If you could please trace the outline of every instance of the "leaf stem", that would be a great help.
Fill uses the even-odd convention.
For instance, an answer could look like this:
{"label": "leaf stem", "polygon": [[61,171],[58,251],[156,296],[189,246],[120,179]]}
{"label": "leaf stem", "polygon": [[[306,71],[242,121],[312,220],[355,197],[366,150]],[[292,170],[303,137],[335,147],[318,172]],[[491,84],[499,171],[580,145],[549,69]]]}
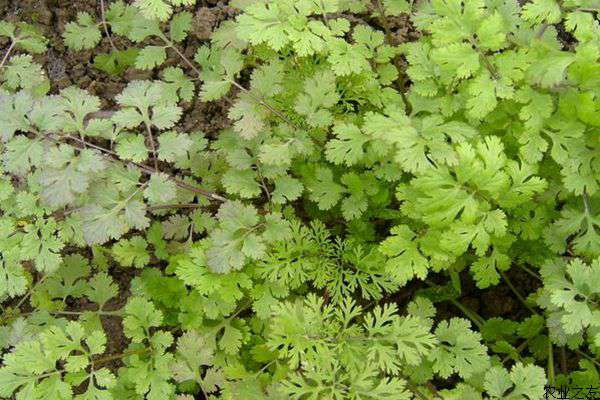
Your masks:
{"label": "leaf stem", "polygon": [[540,281],[542,280],[541,278],[536,272],[525,266],[520,264],[518,264],[516,265],[531,276]]}
{"label": "leaf stem", "polygon": [[465,314],[468,318],[472,320],[475,325],[481,330],[484,324],[484,322],[483,318],[473,311],[468,308],[458,301],[454,299],[450,299],[449,301],[456,307]]}
{"label": "leaf stem", "polygon": [[113,41],[110,33],[108,29],[108,25],[106,19],[105,4],[105,0],[100,0],[101,21],[103,26],[104,31],[110,44],[114,51],[118,51],[118,50]]}
{"label": "leaf stem", "polygon": [[43,275],[30,289],[26,295],[19,301],[15,308],[19,309],[22,305],[33,293],[34,289],[44,281],[49,275]]}
{"label": "leaf stem", "polygon": [[548,342],[548,361],[547,365],[548,371],[548,380],[550,385],[553,386],[555,382],[555,375],[554,362],[553,347],[552,342],[550,339]]}
{"label": "leaf stem", "polygon": [[591,214],[591,209],[589,197],[586,190],[584,189],[582,196],[584,207],[584,209],[587,215],[590,216]]}
{"label": "leaf stem", "polygon": [[598,367],[600,367],[600,362],[597,361],[597,359],[578,349],[574,351],[579,355],[585,358],[593,363]]}
{"label": "leaf stem", "polygon": [[192,209],[201,208],[202,206],[203,205],[192,203],[188,204],[171,204],[152,206],[148,207],[149,210],[158,210],[171,209],[184,208]]}
{"label": "leaf stem", "polygon": [[0,62],[0,68],[4,67],[4,65],[8,59],[16,44],[17,43],[13,40],[12,40],[5,54]]}
{"label": "leaf stem", "polygon": [[[113,151],[91,143],[77,137],[69,135],[63,135],[58,138],[52,136],[52,133],[46,133],[45,137],[58,143],[62,143],[63,139],[67,139],[86,144],[90,147],[101,152],[115,160],[124,164],[136,167],[146,174],[151,174],[157,172],[152,168],[143,164],[131,161],[127,161],[123,160]],[[216,201],[226,202],[228,199],[220,195],[191,185],[165,172],[169,180],[173,181],[177,186]]]}
{"label": "leaf stem", "polygon": [[230,78],[229,82],[237,88],[248,95],[250,97],[256,102],[274,114],[289,125],[299,130],[301,129],[297,124],[292,121],[282,112],[278,110],[264,100],[260,98],[240,84],[234,80]]}
{"label": "leaf stem", "polygon": [[121,316],[123,312],[119,310],[115,311],[90,310],[85,310],[87,311],[53,311],[49,312],[50,314],[55,315],[67,315],[76,316],[81,315],[87,312],[91,312],[99,315],[108,316]]}
{"label": "leaf stem", "polygon": [[[524,341],[515,349],[518,355],[525,349],[532,338],[528,338]],[[511,358],[509,354],[502,359],[501,363],[504,364]]]}
{"label": "leaf stem", "polygon": [[[405,92],[406,80],[406,73],[402,71],[401,66],[398,62],[397,57],[393,57],[393,63],[397,70],[399,74],[399,78],[396,82],[396,85],[399,92],[406,107],[406,114],[410,115],[412,111],[412,106],[408,100]],[[384,29],[385,33],[386,41],[389,46],[393,46],[394,42],[390,26],[387,19],[383,5],[380,0],[376,0],[375,3],[377,8],[380,15],[380,21]]]}
{"label": "leaf stem", "polygon": [[500,271],[500,273],[506,284],[511,290],[515,295],[520,302],[532,313],[536,315],[539,315],[526,301],[525,299],[512,283],[505,272],[504,271]]}
{"label": "leaf stem", "polygon": [[485,67],[492,76],[493,80],[499,80],[500,76],[496,68],[492,65],[487,56],[479,46],[477,42],[474,38],[470,37],[469,40],[470,43],[475,49],[479,55],[485,66]]}
{"label": "leaf stem", "polygon": [[[262,99],[253,94],[249,89],[247,89],[232,79],[228,81],[237,88],[243,92],[247,94],[255,101],[273,113],[285,122],[296,129],[300,129],[300,127],[288,118],[282,112],[278,110]],[[176,45],[163,34],[161,33],[159,36],[165,43],[169,48],[173,49],[176,53],[183,61],[187,65],[199,76],[201,76],[201,71],[191,62],[187,56],[180,51]]]}
{"label": "leaf stem", "polygon": [[104,357],[94,360],[94,364],[97,365],[103,364],[111,361],[120,359],[133,355],[140,355],[146,353],[150,351],[150,348],[142,348],[144,349],[140,349],[128,351],[118,354]]}
{"label": "leaf stem", "polygon": [[154,138],[150,125],[150,123],[147,119],[144,123],[147,132],[150,145],[153,156],[153,161],[155,173],[159,171],[158,166],[158,160],[155,141]]}
{"label": "leaf stem", "polygon": [[561,363],[560,362],[561,368],[561,373],[564,375],[568,375],[567,364],[566,350],[564,346],[563,345],[560,349]]}

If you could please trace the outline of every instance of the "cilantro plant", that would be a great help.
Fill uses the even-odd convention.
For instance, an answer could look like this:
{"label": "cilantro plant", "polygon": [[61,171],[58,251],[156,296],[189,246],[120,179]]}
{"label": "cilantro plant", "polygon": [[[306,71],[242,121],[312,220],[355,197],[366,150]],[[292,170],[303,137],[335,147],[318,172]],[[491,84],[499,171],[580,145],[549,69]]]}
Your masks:
{"label": "cilantro plant", "polygon": [[[125,82],[111,99],[89,87],[56,88],[43,56],[51,42],[34,23],[0,21],[0,148],[2,156],[0,192],[0,398],[76,400],[255,399],[284,400],[541,399],[547,386],[600,387],[600,33],[598,1],[577,0],[232,0],[227,20],[220,21],[208,42],[195,40],[194,0],[99,1],[97,15],[81,10],[60,31],[67,52],[85,52],[96,75]],[[225,109],[228,125],[217,132],[202,131],[191,116],[204,104]],[[518,304],[508,315],[480,304],[506,302]]]}

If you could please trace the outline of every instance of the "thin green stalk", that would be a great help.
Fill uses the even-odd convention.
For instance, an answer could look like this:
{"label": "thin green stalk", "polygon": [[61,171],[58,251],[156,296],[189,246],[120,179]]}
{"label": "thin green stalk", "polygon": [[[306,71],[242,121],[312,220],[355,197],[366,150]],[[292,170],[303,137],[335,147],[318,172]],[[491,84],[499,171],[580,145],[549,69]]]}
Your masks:
{"label": "thin green stalk", "polygon": [[516,264],[516,265],[531,276],[540,281],[542,280],[540,276],[536,272],[525,266],[521,264]]}
{"label": "thin green stalk", "polygon": [[458,301],[453,299],[448,300],[456,307],[464,313],[480,330],[482,329],[485,322],[484,319],[475,312],[471,310]]}
{"label": "thin green stalk", "polygon": [[548,354],[548,381],[550,385],[550,386],[554,386],[555,382],[555,373],[554,364],[553,347],[552,343],[549,339]]}
{"label": "thin green stalk", "polygon": [[600,367],[600,363],[597,359],[578,349],[574,351],[582,357],[583,357],[590,361],[598,367]]}
{"label": "thin green stalk", "polygon": [[516,288],[503,270],[499,272],[507,285],[515,295],[520,302],[532,313],[536,315],[539,315],[526,301],[525,299]]}

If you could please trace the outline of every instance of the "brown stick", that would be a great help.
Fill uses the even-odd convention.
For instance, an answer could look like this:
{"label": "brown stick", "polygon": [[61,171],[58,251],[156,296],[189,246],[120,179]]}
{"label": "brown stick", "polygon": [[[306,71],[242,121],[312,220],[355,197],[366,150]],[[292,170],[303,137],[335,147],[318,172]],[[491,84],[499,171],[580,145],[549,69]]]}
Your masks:
{"label": "brown stick", "polygon": [[[105,155],[109,156],[116,161],[123,163],[123,164],[135,166],[143,172],[150,175],[156,172],[153,168],[143,164],[131,161],[127,161],[123,160],[113,151],[91,143],[77,137],[69,135],[63,135],[58,138],[52,136],[53,134],[45,134],[45,137],[58,143],[62,143],[62,138],[75,141],[81,144],[85,144],[89,147],[99,151]],[[179,187],[201,195],[210,199],[222,202],[226,202],[228,199],[215,193],[193,186],[166,173],[164,174]]]}
{"label": "brown stick", "polygon": [[15,41],[11,41],[11,43],[4,56],[0,62],[0,68],[2,68],[8,59],[8,58],[10,54],[14,48],[16,44],[16,42]]}
{"label": "brown stick", "polygon": [[147,121],[143,123],[145,124],[151,149],[153,156],[153,160],[154,168],[157,172],[158,170],[158,159],[155,142],[149,122],[147,122]]}
{"label": "brown stick", "polygon": [[100,0],[101,21],[106,35],[108,39],[110,44],[114,51],[118,51],[118,50],[113,41],[109,31],[108,29],[108,25],[106,20],[105,9],[105,2],[104,0]]}
{"label": "brown stick", "polygon": [[[264,100],[253,94],[251,91],[235,81],[231,78],[230,83],[243,92],[247,94],[255,101],[264,107],[277,116],[285,122],[296,129],[300,129],[297,125],[288,118],[283,113],[272,106]],[[168,46],[173,49],[176,53],[184,62],[187,65],[199,76],[201,75],[201,71],[180,51],[174,43],[169,40],[166,36],[162,35],[161,38],[165,43]]]}
{"label": "brown stick", "polygon": [[[407,80],[406,74],[402,71],[400,63],[398,61],[397,57],[393,57],[393,63],[396,68],[398,72],[399,76],[398,80],[396,82],[396,87],[399,92],[406,107],[406,114],[410,114],[412,111],[412,107],[405,92],[405,88]],[[383,5],[380,0],[375,0],[376,6],[380,15],[381,15],[380,20],[385,32],[386,42],[389,46],[394,46],[394,42],[390,26],[387,19],[385,15],[385,11]]]}

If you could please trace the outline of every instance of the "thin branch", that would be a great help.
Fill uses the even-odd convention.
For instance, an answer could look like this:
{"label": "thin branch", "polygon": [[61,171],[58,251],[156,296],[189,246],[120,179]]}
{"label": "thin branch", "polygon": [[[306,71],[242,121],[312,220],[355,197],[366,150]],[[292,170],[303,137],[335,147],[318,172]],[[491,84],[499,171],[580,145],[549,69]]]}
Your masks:
{"label": "thin branch", "polygon": [[388,44],[391,45],[393,42],[392,32],[387,19],[385,15],[385,10],[382,3],[381,4],[381,0],[375,0],[375,4],[378,12],[379,12],[380,16],[380,20],[383,26],[386,36]]}
{"label": "thin branch", "polygon": [[[530,337],[524,341],[515,349],[518,355],[526,348],[529,342],[533,337]],[[504,364],[509,360],[511,359],[510,354],[508,354],[502,359],[501,363]]]}
{"label": "thin branch", "polygon": [[547,363],[548,375],[548,381],[551,386],[554,386],[555,382],[555,373],[554,358],[552,341],[550,339],[548,342],[548,359]]}
{"label": "thin branch", "polygon": [[587,215],[591,215],[591,209],[589,197],[586,190],[584,190],[582,194],[583,203],[584,205],[584,209]]}
{"label": "thin branch", "polygon": [[141,349],[128,351],[118,354],[104,357],[94,360],[95,365],[98,365],[106,363],[114,360],[118,360],[132,355],[140,355],[148,352],[152,349],[148,348],[145,348]]}
{"label": "thin branch", "polygon": [[37,281],[39,282],[34,283],[30,289],[23,298],[22,297],[16,306],[15,309],[19,309],[23,304],[33,293],[34,289],[42,283],[49,275],[44,275]]}
{"label": "thin branch", "polygon": [[431,400],[421,392],[418,387],[413,384],[407,380],[407,387],[409,390],[410,391],[420,399],[423,400]]}
{"label": "thin branch", "polygon": [[49,314],[54,315],[62,315],[79,316],[87,312],[94,313],[98,315],[109,316],[122,316],[123,312],[119,310],[115,311],[90,310],[85,310],[83,311],[50,311]]}
{"label": "thin branch", "polygon": [[450,299],[449,301],[456,307],[466,315],[478,328],[480,330],[483,328],[484,322],[483,318],[482,318],[476,313],[468,308],[458,301],[454,299]]}
{"label": "thin branch", "polygon": [[[405,92],[406,80],[406,74],[402,70],[401,66],[398,62],[398,57],[393,57],[393,63],[397,70],[400,78],[396,82],[396,86],[399,92],[406,107],[406,113],[411,114],[412,110],[412,106],[408,100]],[[385,10],[380,0],[375,0],[376,6],[380,15],[380,20],[385,32],[386,41],[389,46],[394,46],[394,42],[392,33],[386,16],[385,15]]]}
{"label": "thin branch", "polygon": [[469,40],[470,43],[475,49],[480,56],[480,58],[483,62],[485,67],[492,76],[493,80],[499,80],[500,76],[495,66],[491,64],[491,63],[487,56],[479,46],[477,42],[474,38],[470,37]]}
{"label": "thin branch", "polygon": [[153,156],[153,162],[155,171],[158,171],[158,159],[154,137],[151,129],[149,121],[145,121],[144,124],[146,126],[146,130],[147,132],[150,145]]}
{"label": "thin branch", "polygon": [[567,359],[566,350],[564,346],[563,345],[560,349],[561,363],[560,362],[561,367],[561,371],[563,375],[568,375],[567,363]]}
{"label": "thin branch", "polygon": [[272,202],[271,195],[267,186],[264,176],[263,176],[259,166],[257,164],[257,171],[259,178],[261,181],[261,186],[267,197],[269,204]]}
{"label": "thin branch", "polygon": [[329,19],[326,11],[325,10],[325,5],[323,0],[320,0],[320,6],[323,11],[323,21],[327,28],[330,28]]}
{"label": "thin branch", "polygon": [[506,284],[511,290],[515,295],[520,302],[532,313],[536,315],[538,315],[538,313],[527,303],[525,299],[512,283],[504,271],[500,271],[500,273]]}
{"label": "thin branch", "polygon": [[516,265],[531,276],[538,280],[538,281],[542,281],[541,277],[534,271],[529,268],[525,266],[520,264],[516,264]]}
{"label": "thin branch", "polygon": [[189,203],[191,204],[174,204],[160,205],[148,207],[148,210],[155,210],[174,209],[195,209],[200,208],[203,206],[199,204]]}
{"label": "thin branch", "polygon": [[[62,143],[64,139],[72,140],[82,144],[86,143],[88,147],[95,149],[117,161],[127,165],[131,165],[138,168],[143,172],[150,175],[156,172],[153,168],[143,164],[131,161],[122,160],[115,152],[91,143],[77,137],[68,135],[62,135],[58,138],[51,136],[54,135],[50,133],[45,135],[45,137],[58,143]],[[193,186],[166,173],[169,180],[173,181],[179,187],[201,195],[210,199],[222,202],[226,202],[228,199],[213,192],[212,192]]]}
{"label": "thin branch", "polygon": [[101,21],[104,29],[104,31],[110,44],[114,51],[118,51],[118,50],[113,41],[109,31],[108,29],[108,25],[106,19],[105,6],[105,2],[104,0],[100,0]]}
{"label": "thin branch", "polygon": [[297,129],[301,129],[298,125],[292,121],[284,114],[280,111],[275,108],[268,103],[257,96],[248,89],[243,86],[234,80],[230,80],[230,83],[240,90],[245,93],[255,101],[277,116],[282,120],[292,127]]}
{"label": "thin branch", "polygon": [[0,62],[0,68],[2,68],[8,59],[10,55],[16,44],[17,43],[13,40],[7,50],[4,56]]}
{"label": "thin branch", "polygon": [[[296,129],[300,129],[300,127],[292,121],[284,114],[272,106],[264,100],[253,94],[251,91],[232,79],[228,81],[237,88],[251,97],[256,102],[264,107],[277,116],[285,122]],[[180,51],[176,45],[163,34],[160,35],[161,38],[169,48],[173,49],[186,65],[187,65],[199,76],[201,75],[201,71],[191,62],[187,56]]]}
{"label": "thin branch", "polygon": [[598,367],[600,367],[600,363],[597,359],[578,349],[576,349],[575,352],[579,355],[585,358],[593,363]]}

